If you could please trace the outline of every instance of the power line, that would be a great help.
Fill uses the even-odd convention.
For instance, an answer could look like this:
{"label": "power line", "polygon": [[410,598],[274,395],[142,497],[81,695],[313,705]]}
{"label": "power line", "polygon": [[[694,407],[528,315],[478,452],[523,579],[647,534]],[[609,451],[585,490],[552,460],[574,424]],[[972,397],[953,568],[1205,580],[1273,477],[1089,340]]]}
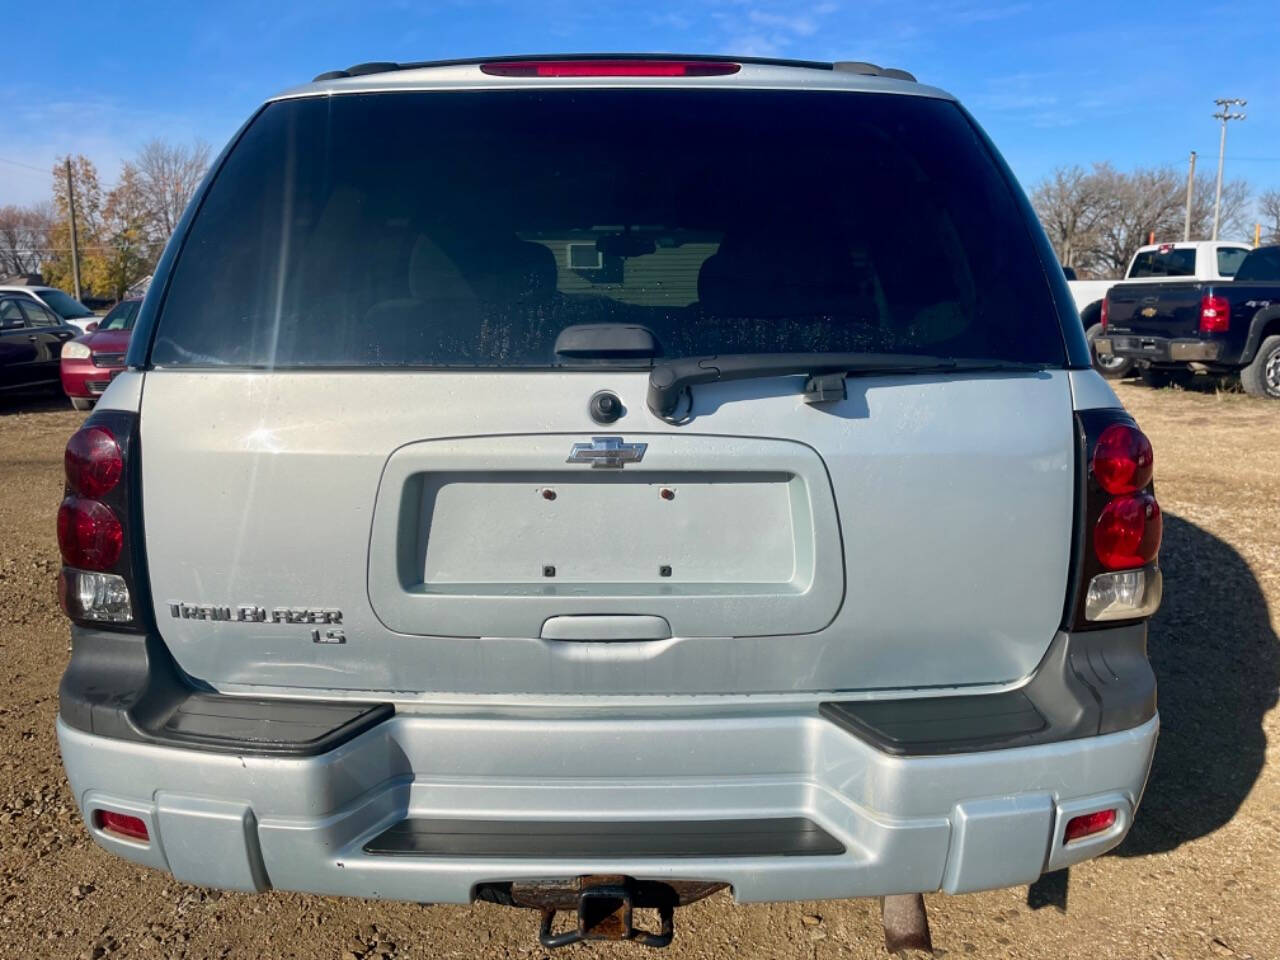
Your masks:
{"label": "power line", "polygon": [[50,174],[51,170],[22,162],[0,157],[0,162],[9,164],[45,174]]}

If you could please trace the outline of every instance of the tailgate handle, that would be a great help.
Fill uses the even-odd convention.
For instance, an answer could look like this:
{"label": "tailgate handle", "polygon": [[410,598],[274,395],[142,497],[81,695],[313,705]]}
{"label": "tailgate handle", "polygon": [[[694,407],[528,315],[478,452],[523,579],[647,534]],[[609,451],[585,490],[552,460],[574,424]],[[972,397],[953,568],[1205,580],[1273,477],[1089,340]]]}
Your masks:
{"label": "tailgate handle", "polygon": [[548,618],[542,625],[541,638],[551,640],[589,642],[617,642],[663,640],[672,637],[669,622],[664,617],[645,615],[564,615]]}

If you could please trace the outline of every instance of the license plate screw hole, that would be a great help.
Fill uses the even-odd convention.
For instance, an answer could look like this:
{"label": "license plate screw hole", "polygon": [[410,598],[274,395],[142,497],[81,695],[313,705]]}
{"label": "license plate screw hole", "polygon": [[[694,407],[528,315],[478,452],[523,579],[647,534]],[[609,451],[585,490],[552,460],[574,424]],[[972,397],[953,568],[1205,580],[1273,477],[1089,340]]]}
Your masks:
{"label": "license plate screw hole", "polygon": [[551,578],[556,576],[556,569],[554,565],[548,565],[543,565],[542,571],[544,577]]}
{"label": "license plate screw hole", "polygon": [[660,489],[660,496],[662,500],[670,501],[674,499],[676,494],[674,489],[669,487],[664,487]]}
{"label": "license plate screw hole", "polygon": [[548,488],[543,488],[541,491],[541,497],[547,501],[553,501],[557,499],[557,493],[554,489]]}

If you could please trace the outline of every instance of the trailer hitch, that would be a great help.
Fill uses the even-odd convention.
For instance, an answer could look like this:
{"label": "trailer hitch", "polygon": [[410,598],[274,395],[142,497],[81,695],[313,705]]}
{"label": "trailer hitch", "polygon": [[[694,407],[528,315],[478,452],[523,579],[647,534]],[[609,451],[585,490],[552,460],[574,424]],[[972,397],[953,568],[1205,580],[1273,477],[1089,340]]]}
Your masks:
{"label": "trailer hitch", "polygon": [[[488,884],[477,890],[477,898],[537,910],[541,913],[539,940],[544,948],[552,949],[586,941],[628,941],[654,948],[666,947],[673,939],[675,908],[704,898],[728,886],[723,883],[704,881],[661,881],[641,880],[619,875],[592,875],[566,879],[514,881],[510,883]],[[659,920],[658,930],[638,928],[633,921],[635,909],[656,909]],[[553,930],[556,917],[559,912],[576,912],[576,926],[572,929],[558,933]]]}

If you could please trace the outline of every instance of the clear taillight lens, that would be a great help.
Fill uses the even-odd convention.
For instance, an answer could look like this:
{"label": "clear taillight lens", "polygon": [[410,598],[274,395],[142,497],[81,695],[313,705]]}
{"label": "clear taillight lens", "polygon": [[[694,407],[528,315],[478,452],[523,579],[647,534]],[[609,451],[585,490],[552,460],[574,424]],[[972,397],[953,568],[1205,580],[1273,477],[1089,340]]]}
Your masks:
{"label": "clear taillight lens", "polygon": [[1125,620],[1152,616],[1159,607],[1162,597],[1162,577],[1157,567],[1150,565],[1141,569],[1109,572],[1096,575],[1090,580],[1085,600],[1085,617],[1091,621]]}
{"label": "clear taillight lens", "polygon": [[104,623],[126,623],[134,619],[129,589],[125,579],[121,575],[63,567],[59,579],[59,598],[63,611],[74,620]]}

